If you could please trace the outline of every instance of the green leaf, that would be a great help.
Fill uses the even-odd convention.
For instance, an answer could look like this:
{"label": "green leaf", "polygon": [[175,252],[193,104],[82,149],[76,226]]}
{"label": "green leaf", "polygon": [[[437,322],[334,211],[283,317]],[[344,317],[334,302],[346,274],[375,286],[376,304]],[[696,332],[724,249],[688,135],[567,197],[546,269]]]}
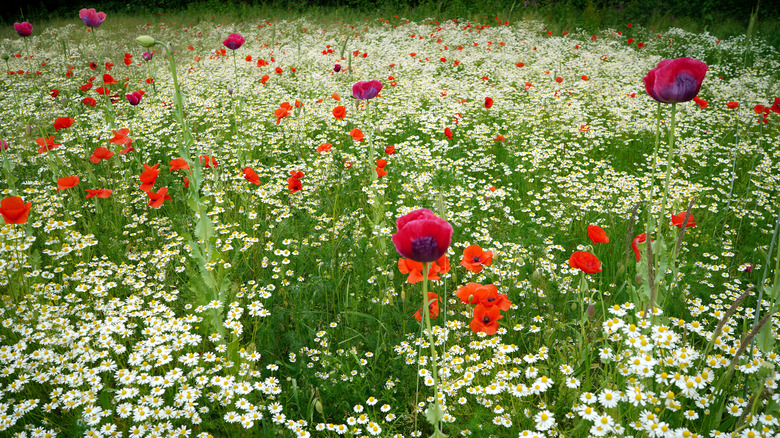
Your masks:
{"label": "green leaf", "polygon": [[[763,326],[760,331],[756,334],[755,339],[756,346],[764,353],[769,353],[773,351],[776,340],[772,333],[772,326],[771,321]],[[775,312],[778,310],[773,308],[771,312]]]}
{"label": "green leaf", "polygon": [[444,413],[438,403],[429,403],[428,408],[426,414],[426,418],[430,424],[434,426],[438,430],[438,424],[444,417]]}

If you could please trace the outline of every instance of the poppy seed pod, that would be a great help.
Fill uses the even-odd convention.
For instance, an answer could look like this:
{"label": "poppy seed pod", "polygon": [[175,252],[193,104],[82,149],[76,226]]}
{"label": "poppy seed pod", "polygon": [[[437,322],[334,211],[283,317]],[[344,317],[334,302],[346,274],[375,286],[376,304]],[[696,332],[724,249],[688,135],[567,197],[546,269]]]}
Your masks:
{"label": "poppy seed pod", "polygon": [[685,57],[671,60],[667,59],[660,61],[657,67],[649,71],[643,80],[648,94],[657,101],[663,103],[674,103],[691,101],[699,93],[702,83],[708,69],[708,65],[700,60]]}
{"label": "poppy seed pod", "polygon": [[2,58],[4,61],[8,61],[10,58],[10,56],[9,55],[4,53],[2,56]]}
{"label": "poppy seed pod", "polygon": [[147,35],[143,35],[136,38],[136,42],[140,45],[144,47],[153,47],[155,44],[155,39],[152,37]]}

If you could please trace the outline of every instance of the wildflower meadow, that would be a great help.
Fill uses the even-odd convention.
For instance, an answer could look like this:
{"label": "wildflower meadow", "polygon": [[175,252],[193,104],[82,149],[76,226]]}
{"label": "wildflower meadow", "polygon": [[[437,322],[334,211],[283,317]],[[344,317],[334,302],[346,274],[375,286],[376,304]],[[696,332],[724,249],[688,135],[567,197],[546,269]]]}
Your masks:
{"label": "wildflower meadow", "polygon": [[68,19],[44,24],[20,22],[0,34],[0,114],[0,436],[19,437],[551,437],[771,437],[780,435],[780,394],[778,388],[780,301],[780,183],[780,53],[754,32],[727,38],[628,22],[595,32],[554,26],[514,15],[412,19],[397,15],[345,19],[289,12],[260,18],[208,15],[195,19],[173,15],[126,16],[85,8]]}

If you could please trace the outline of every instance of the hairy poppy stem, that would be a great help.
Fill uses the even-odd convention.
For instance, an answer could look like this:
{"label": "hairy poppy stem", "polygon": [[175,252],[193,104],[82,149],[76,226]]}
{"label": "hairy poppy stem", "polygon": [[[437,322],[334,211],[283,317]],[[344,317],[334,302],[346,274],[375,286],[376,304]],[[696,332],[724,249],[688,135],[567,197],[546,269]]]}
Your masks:
{"label": "hairy poppy stem", "polygon": [[[428,298],[428,274],[430,267],[430,262],[423,262],[423,285],[422,289],[423,301],[423,309],[425,328],[428,333],[428,340],[430,348],[434,385],[434,402],[433,404],[437,410],[439,409],[438,388],[438,376],[437,357],[430,318],[430,304]],[[434,428],[438,430],[439,429],[438,425],[433,424]]]}

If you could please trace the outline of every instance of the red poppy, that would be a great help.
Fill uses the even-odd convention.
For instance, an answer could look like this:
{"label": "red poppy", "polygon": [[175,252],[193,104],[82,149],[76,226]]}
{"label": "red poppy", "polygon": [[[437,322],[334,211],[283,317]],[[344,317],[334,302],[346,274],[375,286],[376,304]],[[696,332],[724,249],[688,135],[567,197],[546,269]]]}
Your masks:
{"label": "red poppy", "polygon": [[11,196],[12,197],[7,197],[0,201],[0,212],[6,224],[22,224],[27,222],[30,209],[31,209],[31,202],[24,203],[21,197]]}
{"label": "red poppy", "polygon": [[261,78],[261,83],[265,84],[270,78],[268,75],[263,75]]}
{"label": "red poppy", "polygon": [[160,208],[165,200],[173,200],[167,193],[168,190],[167,187],[162,187],[156,192],[148,191],[147,195],[150,199],[149,204],[148,202],[147,207]]}
{"label": "red poppy", "polygon": [[[681,228],[687,212],[682,212],[671,216],[672,223],[668,226],[676,226],[679,228]],[[686,226],[686,228],[691,228],[696,226],[694,219],[693,213],[690,213]]]}
{"label": "red poppy", "polygon": [[288,189],[290,193],[294,193],[298,191],[302,190],[302,185],[300,179],[295,177],[291,177],[287,179],[288,185]]}
{"label": "red poppy", "polygon": [[182,169],[190,169],[189,165],[186,160],[182,159],[184,158],[179,157],[171,160],[170,165],[169,171],[173,172],[174,171]]}
{"label": "red poppy", "polygon": [[50,150],[54,149],[62,145],[54,141],[54,136],[51,136],[47,138],[41,137],[36,139],[36,143],[41,147],[38,149],[38,153],[43,153]]}
{"label": "red poppy", "polygon": [[252,183],[256,185],[260,185],[260,181],[259,177],[255,171],[249,167],[245,167],[243,170],[243,175],[245,179]]}
{"label": "red poppy", "polygon": [[481,272],[484,266],[491,266],[493,254],[492,251],[483,251],[479,245],[470,245],[464,249],[463,256],[460,264],[468,270],[475,273]]}
{"label": "red poppy", "polygon": [[292,170],[288,173],[290,173],[291,177],[299,179],[301,179],[305,176],[303,172],[299,170]]}
{"label": "red poppy", "polygon": [[159,174],[159,169],[158,171],[159,164],[155,164],[154,166],[150,166],[144,162],[143,166],[145,170],[140,174],[139,178],[142,184],[139,188],[143,191],[150,191],[153,187]]}
{"label": "red poppy", "polygon": [[609,239],[604,229],[597,225],[588,225],[588,236],[590,240],[594,243],[608,243]]}
{"label": "red poppy", "polygon": [[102,146],[100,146],[95,149],[93,153],[90,157],[90,161],[96,164],[103,160],[107,160],[111,158],[114,154],[113,152]]}
{"label": "red poppy", "polygon": [[518,67],[523,67],[525,64],[523,62],[519,62],[515,65]]}
{"label": "red poppy", "polygon": [[104,84],[108,85],[112,84],[116,84],[120,83],[109,74],[104,74],[102,78],[104,83]]}
{"label": "red poppy", "polygon": [[336,106],[332,111],[333,114],[336,119],[344,119],[346,115],[346,111],[345,107],[341,106]]}
{"label": "red poppy", "polygon": [[734,101],[731,101],[726,104],[726,106],[730,109],[736,109],[739,105],[739,103]]}
{"label": "red poppy", "polygon": [[109,62],[105,62],[104,67],[106,71],[110,71],[114,65],[113,63]]}
{"label": "red poppy", "polygon": [[323,144],[317,147],[316,151],[319,153],[330,151],[332,148],[332,144],[325,143],[327,144]]}
{"label": "red poppy", "polygon": [[88,195],[87,193],[86,199],[93,198],[106,198],[110,197],[113,192],[113,190],[107,189],[99,189],[91,190],[87,189]]}
{"label": "red poppy", "polygon": [[130,130],[126,128],[122,128],[117,131],[113,131],[114,135],[111,139],[107,140],[111,143],[119,145],[123,145],[127,143],[129,139],[127,136]]}
{"label": "red poppy", "polygon": [[601,263],[595,255],[589,252],[583,251],[575,251],[569,259],[569,266],[575,269],[579,269],[586,273],[594,273],[601,272]]}
{"label": "red poppy", "polygon": [[73,118],[69,117],[62,117],[55,119],[54,125],[55,131],[62,129],[70,128],[72,124],[75,120]]}
{"label": "red poppy", "polygon": [[499,310],[506,311],[510,309],[512,302],[508,300],[508,296],[504,294],[499,294],[496,286],[491,284],[489,285],[482,285],[474,290],[471,299],[476,301],[474,304],[482,305],[486,307],[497,307]]}
{"label": "red poppy", "polygon": [[388,174],[388,172],[382,167],[377,166],[375,169],[375,170],[377,174],[378,178],[382,178],[384,176]]}
{"label": "red poppy", "polygon": [[49,91],[52,98],[56,98],[59,94],[61,92],[57,89],[53,89]]}
{"label": "red poppy", "polygon": [[499,308],[495,306],[487,307],[480,304],[475,307],[473,313],[473,318],[470,323],[470,327],[474,333],[478,333],[482,332],[488,335],[492,335],[497,333],[499,327],[498,320],[502,318]]}
{"label": "red poppy", "polygon": [[493,105],[493,99],[490,97],[485,97],[484,103],[484,107],[487,109],[490,109]]}
{"label": "red poppy", "polygon": [[80,180],[79,176],[65,176],[67,177],[62,177],[57,180],[58,188],[57,186],[57,191],[68,189],[73,187],[79,184]]}
{"label": "red poppy", "polygon": [[477,293],[478,289],[487,287],[491,287],[497,290],[494,285],[484,285],[477,283],[472,282],[458,288],[456,295],[460,299],[462,303],[473,304],[478,304],[479,300],[479,296]]}
{"label": "red poppy", "polygon": [[96,100],[94,98],[90,97],[87,97],[82,100],[82,102],[83,104],[89,106],[95,107],[97,104]]}
{"label": "red poppy", "polygon": [[703,109],[707,108],[709,105],[708,101],[702,99],[697,96],[693,98],[694,102],[700,106]]}
{"label": "red poppy", "polygon": [[502,142],[506,140],[504,136],[500,134],[498,134],[493,140],[497,142]]}
{"label": "red poppy", "polygon": [[628,38],[627,43],[629,45],[631,45],[633,42],[634,41],[633,38]]}
{"label": "red poppy", "polygon": [[639,42],[637,45],[638,50],[639,49],[641,49],[646,45],[643,42]]}
{"label": "red poppy", "polygon": [[586,81],[590,78],[586,75],[582,75],[581,77],[583,81]]}
{"label": "red poppy", "polygon": [[448,139],[452,139],[453,135],[453,134],[450,128],[446,127],[444,130],[445,137],[446,135]]}
{"label": "red poppy", "polygon": [[647,233],[642,233],[634,238],[632,242],[632,249],[635,254],[636,262],[640,261],[641,257],[640,251],[638,247],[638,243],[644,243],[646,240]]}
{"label": "red poppy", "polygon": [[385,153],[389,155],[392,155],[396,153],[395,147],[394,145],[390,145],[385,148]]}
{"label": "red poppy", "polygon": [[204,168],[208,169],[209,168],[213,166],[214,168],[218,167],[218,164],[215,158],[216,157],[208,157],[210,156],[204,154],[199,157],[200,161]]}
{"label": "red poppy", "polygon": [[350,131],[350,135],[351,135],[354,141],[361,142],[365,139],[364,135],[360,129],[356,128],[355,128]]}
{"label": "red poppy", "polygon": [[[406,258],[399,258],[398,266],[399,270],[402,274],[409,274],[406,281],[411,284],[415,284],[423,279],[422,273],[423,269],[423,264]],[[449,265],[444,256],[436,262],[429,264],[428,280],[435,281],[441,278],[437,275],[440,271],[446,273],[449,269]],[[444,271],[440,266],[438,262],[445,266]]]}
{"label": "red poppy", "polygon": [[[440,299],[437,294],[432,292],[427,292],[428,297],[427,297],[429,309],[430,318],[434,318],[438,317],[439,311],[439,305]],[[414,316],[418,321],[422,321],[423,313],[423,308],[422,306],[415,312]]]}
{"label": "red poppy", "polygon": [[183,176],[184,187],[186,188],[189,187],[189,181],[187,177],[185,176]]}
{"label": "red poppy", "polygon": [[132,151],[135,151],[135,148],[132,147],[132,139],[128,139],[128,142],[126,143],[126,147],[122,150],[118,152],[119,155],[123,155]]}
{"label": "red poppy", "polygon": [[96,70],[97,68],[97,64],[94,62],[90,62],[89,64],[89,68],[92,70]]}
{"label": "red poppy", "polygon": [[453,228],[447,221],[437,217],[430,209],[418,209],[400,217],[396,222],[398,232],[392,235],[392,239],[398,253],[402,256],[421,263],[435,261],[445,254],[451,242]]}
{"label": "red poppy", "polygon": [[[276,124],[280,123],[281,119],[291,115],[289,111],[289,103],[285,102],[284,103],[280,108],[279,108],[275,110],[274,114],[277,118]],[[285,107],[284,104],[288,104]]]}
{"label": "red poppy", "polygon": [[281,74],[283,73],[283,69],[281,67],[277,67],[276,66],[275,71],[277,74]]}

